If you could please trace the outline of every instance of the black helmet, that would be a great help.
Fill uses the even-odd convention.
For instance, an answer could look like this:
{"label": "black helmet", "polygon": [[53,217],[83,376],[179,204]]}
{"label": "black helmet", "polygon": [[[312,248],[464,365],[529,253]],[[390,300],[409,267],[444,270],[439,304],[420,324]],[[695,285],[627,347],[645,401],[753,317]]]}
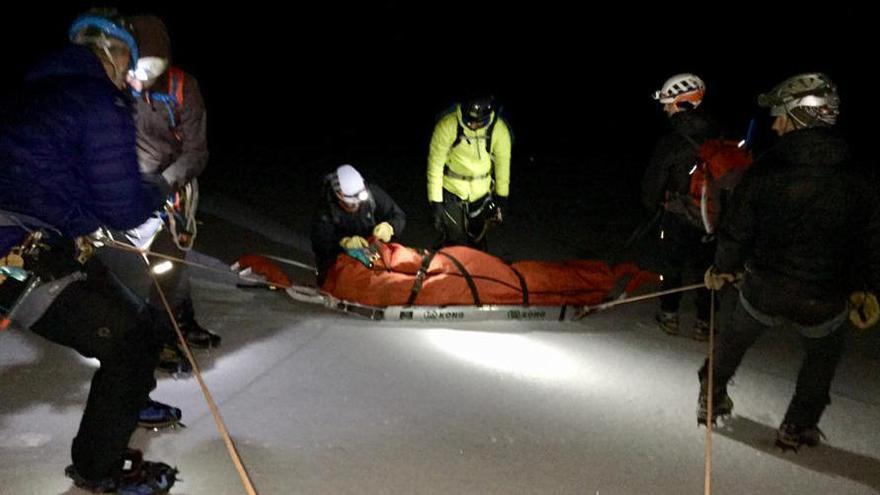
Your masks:
{"label": "black helmet", "polygon": [[462,120],[465,125],[476,128],[484,127],[490,123],[492,114],[495,110],[496,103],[493,96],[489,95],[483,95],[466,98],[462,103],[461,108]]}

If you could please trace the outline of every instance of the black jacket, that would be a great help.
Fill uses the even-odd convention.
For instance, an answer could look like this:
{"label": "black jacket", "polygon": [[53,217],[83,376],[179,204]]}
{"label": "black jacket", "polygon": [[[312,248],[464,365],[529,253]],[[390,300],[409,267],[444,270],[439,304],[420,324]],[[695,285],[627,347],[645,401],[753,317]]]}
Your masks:
{"label": "black jacket", "polygon": [[[689,185],[692,171],[697,162],[698,147],[704,140],[718,137],[718,128],[714,121],[703,111],[695,110],[676,113],[669,119],[672,131],[660,139],[655,146],[650,158],[642,184],[642,204],[651,211],[655,211],[666,201],[668,211],[687,217],[684,208],[689,207]],[[689,223],[702,228],[699,211],[695,211],[695,217]]]}
{"label": "black jacket", "polygon": [[875,292],[880,286],[880,222],[875,184],[866,170],[858,168],[852,160],[846,142],[831,130],[815,128],[790,132],[755,162],[733,193],[730,210],[720,225],[716,265],[722,272],[746,271],[743,294],[750,303],[762,312],[787,318],[805,325],[818,324],[840,313],[850,292],[865,287]]}
{"label": "black jacket", "polygon": [[368,238],[377,224],[387,222],[393,226],[395,237],[400,236],[405,227],[406,217],[404,212],[384,190],[373,184],[367,184],[371,199],[361,204],[359,209],[351,213],[344,211],[340,206],[337,198],[328,180],[324,180],[322,202],[313,217],[311,232],[312,249],[314,253],[320,281],[342,251],[339,242],[343,237],[358,236]]}

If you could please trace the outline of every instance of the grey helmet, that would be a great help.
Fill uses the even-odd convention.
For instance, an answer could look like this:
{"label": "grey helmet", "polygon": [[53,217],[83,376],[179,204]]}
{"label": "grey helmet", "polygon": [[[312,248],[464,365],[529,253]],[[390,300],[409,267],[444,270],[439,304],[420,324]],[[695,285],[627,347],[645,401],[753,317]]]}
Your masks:
{"label": "grey helmet", "polygon": [[839,114],[840,102],[836,86],[827,75],[820,73],[804,73],[789,78],[779,84],[770,91],[759,95],[758,104],[762,107],[769,108],[772,116],[788,115],[799,128],[808,127],[828,127],[836,124]]}

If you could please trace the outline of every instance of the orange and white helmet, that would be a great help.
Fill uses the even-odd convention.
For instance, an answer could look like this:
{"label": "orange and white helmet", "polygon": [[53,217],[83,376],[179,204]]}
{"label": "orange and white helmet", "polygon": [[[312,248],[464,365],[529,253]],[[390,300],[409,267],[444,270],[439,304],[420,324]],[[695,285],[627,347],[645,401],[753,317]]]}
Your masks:
{"label": "orange and white helmet", "polygon": [[653,98],[663,104],[672,104],[679,106],[683,103],[688,104],[695,109],[702,101],[705,93],[705,84],[701,78],[691,73],[683,73],[672,76],[665,82],[660,90],[654,92]]}

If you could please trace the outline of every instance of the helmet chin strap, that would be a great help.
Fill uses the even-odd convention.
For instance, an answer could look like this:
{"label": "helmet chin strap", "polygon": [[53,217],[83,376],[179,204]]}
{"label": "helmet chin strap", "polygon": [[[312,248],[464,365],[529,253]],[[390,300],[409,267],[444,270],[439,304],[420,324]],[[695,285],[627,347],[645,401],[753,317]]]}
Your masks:
{"label": "helmet chin strap", "polygon": [[101,34],[101,41],[99,45],[103,51],[114,71],[114,75],[111,79],[117,85],[125,83],[125,74],[120,69],[115,59],[110,50],[110,41],[103,32]]}
{"label": "helmet chin strap", "polygon": [[788,117],[794,124],[795,129],[801,129],[809,127],[806,123],[799,119],[797,117],[792,110],[787,104],[785,107],[785,113]]}
{"label": "helmet chin strap", "polygon": [[119,72],[119,68],[115,61],[115,60],[109,49],[106,45],[102,45],[102,48],[107,57],[109,62],[113,68],[114,69],[114,73],[118,76]]}
{"label": "helmet chin strap", "polygon": [[340,207],[345,211],[349,213],[353,213],[359,209],[360,205],[359,203],[357,204],[351,204],[347,203],[343,200],[339,200]]}

